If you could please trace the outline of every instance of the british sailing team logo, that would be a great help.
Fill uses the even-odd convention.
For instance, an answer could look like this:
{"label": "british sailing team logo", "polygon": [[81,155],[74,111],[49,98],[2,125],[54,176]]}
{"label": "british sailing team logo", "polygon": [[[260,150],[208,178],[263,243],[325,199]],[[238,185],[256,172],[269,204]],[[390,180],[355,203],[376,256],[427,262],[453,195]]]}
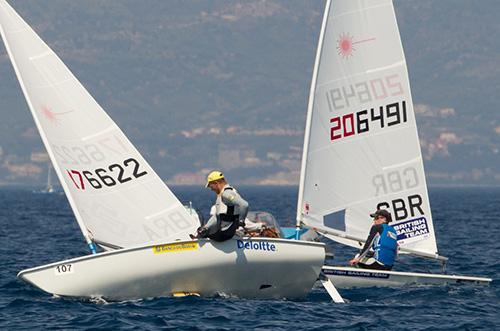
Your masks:
{"label": "british sailing team logo", "polygon": [[355,40],[353,36],[349,33],[342,33],[337,40],[337,45],[336,47],[339,55],[343,57],[344,59],[348,59],[353,56],[355,51],[357,50],[356,45],[372,41],[376,39],[375,37],[359,40]]}

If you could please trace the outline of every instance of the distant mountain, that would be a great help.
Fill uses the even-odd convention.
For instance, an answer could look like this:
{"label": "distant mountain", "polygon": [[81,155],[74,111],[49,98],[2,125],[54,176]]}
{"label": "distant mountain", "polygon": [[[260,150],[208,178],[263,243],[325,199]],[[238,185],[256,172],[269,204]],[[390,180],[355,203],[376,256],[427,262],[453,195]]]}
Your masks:
{"label": "distant mountain", "polygon": [[[320,1],[253,0],[239,1],[86,0],[24,0],[11,3],[56,52],[144,154],[161,176],[175,183],[201,183],[208,169],[223,168],[237,182],[253,184],[295,184],[298,178],[308,94],[324,3]],[[499,155],[500,126],[495,95],[500,89],[500,44],[495,36],[500,32],[500,2],[495,0],[471,1],[438,0],[394,1],[408,64],[424,157],[431,184],[500,184]],[[1,47],[0,66],[0,110],[4,115],[0,125],[0,162],[3,166],[0,182],[43,182],[45,165],[31,159],[31,152],[43,149],[5,52]]]}

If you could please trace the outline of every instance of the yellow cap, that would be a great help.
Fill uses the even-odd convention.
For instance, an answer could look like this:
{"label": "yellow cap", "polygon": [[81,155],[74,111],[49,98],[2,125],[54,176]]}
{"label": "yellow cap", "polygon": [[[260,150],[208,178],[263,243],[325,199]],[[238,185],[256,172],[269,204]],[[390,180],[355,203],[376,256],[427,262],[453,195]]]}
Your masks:
{"label": "yellow cap", "polygon": [[224,176],[222,172],[218,171],[213,171],[207,176],[207,180],[206,187],[208,187],[210,182],[212,182],[220,179],[224,179]]}

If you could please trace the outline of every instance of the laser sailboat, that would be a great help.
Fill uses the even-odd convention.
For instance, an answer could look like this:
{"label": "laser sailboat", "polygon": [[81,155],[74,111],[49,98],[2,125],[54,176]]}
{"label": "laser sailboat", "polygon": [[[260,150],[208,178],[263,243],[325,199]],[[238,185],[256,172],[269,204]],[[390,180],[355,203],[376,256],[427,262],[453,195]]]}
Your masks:
{"label": "laser sailboat", "polygon": [[[267,238],[236,238],[220,243],[207,240],[190,240],[189,234],[194,233],[200,224],[179,201],[114,122],[104,111],[60,59],[5,0],[0,0],[0,32],[26,100],[48,154],[83,235],[93,254],[57,262],[21,271],[18,277],[47,292],[63,297],[100,298],[107,300],[125,300],[187,294],[209,296],[221,294],[255,298],[295,298],[305,296],[316,281],[325,259],[325,247],[323,243]],[[98,246],[103,250],[97,254]]]}
{"label": "laser sailboat", "polygon": [[[398,233],[399,252],[446,263],[447,258],[439,255],[437,245],[417,130],[405,58],[392,1],[388,0],[327,0],[325,9],[311,85],[305,134],[297,210],[297,227],[311,228],[331,239],[347,246],[362,248],[372,222],[369,214],[380,208],[388,209],[393,215],[393,225]],[[391,271],[375,271],[357,268],[325,265],[322,272],[339,288],[359,286],[399,286],[411,284],[438,284],[464,282],[490,283],[490,278]]]}

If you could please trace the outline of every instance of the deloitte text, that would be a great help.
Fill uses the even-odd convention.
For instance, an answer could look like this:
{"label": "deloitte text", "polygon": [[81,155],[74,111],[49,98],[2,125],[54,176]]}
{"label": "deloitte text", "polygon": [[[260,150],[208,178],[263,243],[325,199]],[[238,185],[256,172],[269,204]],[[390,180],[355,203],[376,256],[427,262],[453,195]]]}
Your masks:
{"label": "deloitte text", "polygon": [[247,241],[237,240],[237,249],[250,250],[274,251],[277,251],[276,245],[268,242],[256,241],[257,242]]}

